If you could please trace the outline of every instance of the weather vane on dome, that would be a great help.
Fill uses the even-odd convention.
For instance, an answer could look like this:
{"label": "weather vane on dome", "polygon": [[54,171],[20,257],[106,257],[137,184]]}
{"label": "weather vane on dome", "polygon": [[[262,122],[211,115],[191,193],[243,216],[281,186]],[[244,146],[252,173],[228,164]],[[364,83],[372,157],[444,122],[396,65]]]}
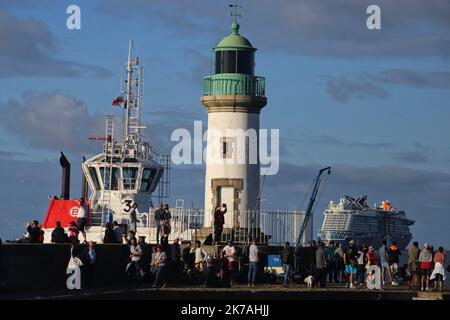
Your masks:
{"label": "weather vane on dome", "polygon": [[237,18],[240,17],[242,17],[242,14],[238,12],[238,9],[243,7],[241,6],[243,5],[238,5],[235,1],[235,3],[229,5],[230,8],[234,8],[233,12],[230,13],[230,16],[233,17],[235,22],[237,22]]}

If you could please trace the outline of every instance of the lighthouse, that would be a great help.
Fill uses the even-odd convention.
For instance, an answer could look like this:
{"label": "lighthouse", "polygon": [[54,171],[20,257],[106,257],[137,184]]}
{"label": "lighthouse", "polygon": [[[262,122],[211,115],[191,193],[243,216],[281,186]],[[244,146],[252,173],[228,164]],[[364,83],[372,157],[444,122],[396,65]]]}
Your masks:
{"label": "lighthouse", "polygon": [[262,108],[268,103],[265,94],[265,78],[255,75],[255,54],[257,49],[244,37],[240,33],[240,26],[237,20],[238,13],[234,13],[234,18],[231,25],[231,32],[221,40],[212,50],[213,57],[212,74],[203,78],[203,93],[201,97],[201,103],[206,108],[208,115],[208,121],[205,182],[205,195],[204,202],[205,214],[204,227],[209,228],[213,226],[215,208],[225,203],[227,207],[224,228],[234,230],[245,229],[259,225],[258,211],[259,207],[260,181],[259,142],[260,115]]}

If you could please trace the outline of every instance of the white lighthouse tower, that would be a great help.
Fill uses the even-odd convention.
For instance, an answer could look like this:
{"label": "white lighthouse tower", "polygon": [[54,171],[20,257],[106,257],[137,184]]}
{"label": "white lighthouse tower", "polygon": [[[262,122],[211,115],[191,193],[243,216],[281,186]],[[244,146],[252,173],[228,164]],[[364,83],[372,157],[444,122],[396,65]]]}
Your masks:
{"label": "white lighthouse tower", "polygon": [[225,229],[230,228],[235,229],[254,227],[259,225],[259,217],[248,212],[259,207],[260,178],[259,143],[260,112],[267,102],[265,94],[265,78],[255,76],[255,49],[249,40],[239,34],[239,25],[236,20],[238,14],[234,12],[234,20],[231,26],[231,33],[222,39],[213,49],[213,66],[214,74],[204,78],[201,102],[208,112],[208,125],[204,207],[205,211],[205,219],[204,226],[208,228],[213,226],[214,209],[223,203],[227,205],[228,210],[225,216]]}

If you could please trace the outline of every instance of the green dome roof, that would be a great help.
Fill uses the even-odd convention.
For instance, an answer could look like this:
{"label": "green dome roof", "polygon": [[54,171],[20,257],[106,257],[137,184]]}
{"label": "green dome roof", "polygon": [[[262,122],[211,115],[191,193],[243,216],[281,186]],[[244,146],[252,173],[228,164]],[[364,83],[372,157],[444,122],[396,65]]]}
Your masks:
{"label": "green dome roof", "polygon": [[237,22],[233,22],[231,26],[232,31],[229,35],[225,37],[218,43],[214,49],[215,51],[238,50],[257,50],[252,45],[249,40],[242,36],[238,32],[239,28],[239,24]]}

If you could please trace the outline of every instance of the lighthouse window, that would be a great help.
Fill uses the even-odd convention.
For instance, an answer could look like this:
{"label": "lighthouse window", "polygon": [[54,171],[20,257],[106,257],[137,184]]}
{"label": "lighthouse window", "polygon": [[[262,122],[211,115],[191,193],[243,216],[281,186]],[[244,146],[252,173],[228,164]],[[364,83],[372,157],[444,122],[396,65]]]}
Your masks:
{"label": "lighthouse window", "polygon": [[94,184],[94,188],[97,190],[101,189],[100,188],[99,180],[98,178],[96,169],[94,167],[90,167],[89,170],[89,172],[91,176],[92,180]]}
{"label": "lighthouse window", "polygon": [[253,75],[254,73],[254,51],[249,51],[238,50],[234,51],[216,51],[215,56],[215,74],[228,73],[237,73]]}
{"label": "lighthouse window", "polygon": [[141,184],[140,191],[147,192],[149,191],[151,185],[154,178],[156,174],[157,169],[153,169],[145,168],[143,171],[142,180]]}
{"label": "lighthouse window", "polygon": [[[104,167],[103,166],[100,170],[101,177],[103,180],[103,182],[105,190],[118,190],[118,182],[120,177],[119,174],[120,174],[118,168],[107,168],[106,171]],[[110,176],[111,171],[112,171],[112,175]]]}
{"label": "lighthouse window", "polygon": [[128,168],[123,168],[123,186],[125,190],[135,189],[136,185],[136,181],[138,170],[138,168],[132,167]]}
{"label": "lighthouse window", "polygon": [[232,149],[232,145],[233,141],[232,138],[223,137],[222,139],[221,137],[221,147],[222,151],[221,156],[225,159],[232,158],[232,154],[233,150]]}

